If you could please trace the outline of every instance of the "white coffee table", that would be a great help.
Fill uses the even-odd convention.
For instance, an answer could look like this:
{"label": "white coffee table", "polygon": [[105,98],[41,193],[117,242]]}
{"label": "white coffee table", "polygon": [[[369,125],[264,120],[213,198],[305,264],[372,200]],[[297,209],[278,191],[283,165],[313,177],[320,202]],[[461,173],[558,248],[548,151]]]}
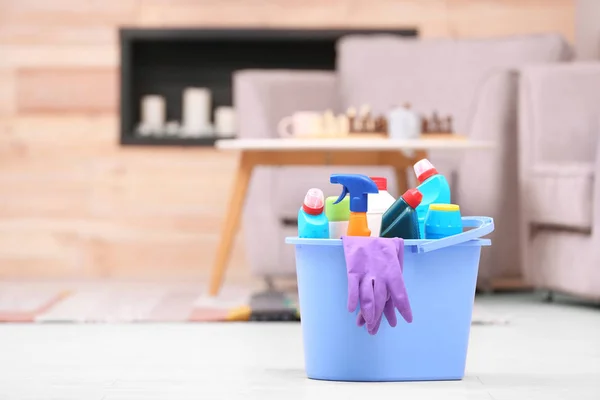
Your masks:
{"label": "white coffee table", "polygon": [[[398,191],[401,193],[408,189],[407,184],[406,168],[411,166],[420,159],[427,157],[427,152],[431,150],[481,150],[494,148],[493,142],[473,141],[449,136],[449,138],[430,138],[407,140],[399,140],[378,138],[318,139],[243,139],[221,140],[216,142],[216,149],[240,152],[239,163],[229,204],[210,281],[209,291],[210,295],[217,295],[222,284],[235,235],[238,229],[248,186],[254,167],[261,165],[282,166],[308,166],[331,165],[360,166],[390,166],[395,168]],[[403,150],[411,150],[411,156],[407,156]]]}

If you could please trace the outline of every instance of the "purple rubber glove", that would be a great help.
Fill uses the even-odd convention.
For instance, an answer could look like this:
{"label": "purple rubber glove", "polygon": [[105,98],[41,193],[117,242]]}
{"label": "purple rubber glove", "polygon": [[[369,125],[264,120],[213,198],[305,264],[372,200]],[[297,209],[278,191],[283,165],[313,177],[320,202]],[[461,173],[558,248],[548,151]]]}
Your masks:
{"label": "purple rubber glove", "polygon": [[368,332],[373,335],[377,333],[383,314],[387,318],[390,326],[394,327],[397,323],[395,311],[396,308],[407,322],[412,322],[412,313],[403,278],[403,259],[404,241],[399,238],[362,237],[354,236],[344,236],[342,239],[347,267],[348,281],[348,310],[354,313],[360,300],[360,310],[357,322],[359,326],[366,324]]}
{"label": "purple rubber glove", "polygon": [[[395,306],[390,296],[388,299],[385,303],[383,311],[383,315],[380,315],[378,319],[374,325],[370,330],[368,329],[369,333],[373,335],[377,333],[381,323],[384,314],[388,322],[391,327],[395,327],[397,324],[397,318],[395,312]],[[361,327],[365,325],[366,321],[360,310],[357,319],[357,325]],[[410,323],[412,320],[412,313],[410,316]]]}

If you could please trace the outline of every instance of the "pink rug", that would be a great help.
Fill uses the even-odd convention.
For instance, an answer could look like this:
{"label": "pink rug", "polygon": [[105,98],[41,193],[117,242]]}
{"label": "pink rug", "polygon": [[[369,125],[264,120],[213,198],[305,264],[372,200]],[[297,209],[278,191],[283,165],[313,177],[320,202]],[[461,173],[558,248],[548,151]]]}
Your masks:
{"label": "pink rug", "polygon": [[[186,283],[159,283],[100,281],[96,282],[0,282],[0,322],[34,323],[38,322],[97,323],[161,322],[213,322],[230,321],[232,312],[248,305],[252,292],[250,288],[226,286],[218,297],[214,298],[203,294],[206,282]],[[506,316],[498,316],[495,312],[476,302],[473,313],[473,324],[484,325],[504,325],[510,322]],[[297,300],[290,295],[289,300],[291,306],[296,308]]]}
{"label": "pink rug", "polygon": [[19,322],[23,323],[42,322],[64,322],[87,323],[120,322],[193,322],[226,321],[230,311],[247,304],[250,297],[250,290],[241,288],[225,288],[220,296],[213,298],[203,295],[205,283],[156,283],[122,282],[1,282],[0,286],[0,322]]}

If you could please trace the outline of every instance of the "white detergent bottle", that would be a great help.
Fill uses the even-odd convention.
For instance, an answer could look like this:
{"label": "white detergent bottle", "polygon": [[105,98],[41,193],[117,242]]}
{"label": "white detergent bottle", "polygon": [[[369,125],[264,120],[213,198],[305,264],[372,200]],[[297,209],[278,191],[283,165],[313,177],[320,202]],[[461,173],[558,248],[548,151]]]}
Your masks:
{"label": "white detergent bottle", "polygon": [[368,194],[368,202],[367,221],[372,237],[379,237],[382,221],[382,217],[386,210],[394,204],[396,200],[387,190],[387,179],[383,177],[370,177],[370,179],[374,181],[380,193],[374,194]]}

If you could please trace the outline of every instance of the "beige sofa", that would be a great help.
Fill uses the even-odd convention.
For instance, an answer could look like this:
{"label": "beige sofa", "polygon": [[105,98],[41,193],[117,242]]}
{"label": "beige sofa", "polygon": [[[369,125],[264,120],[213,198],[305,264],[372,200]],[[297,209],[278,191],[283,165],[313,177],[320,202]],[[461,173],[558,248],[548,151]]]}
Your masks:
{"label": "beige sofa", "polygon": [[570,64],[530,67],[523,70],[520,88],[520,133],[519,137],[521,206],[522,213],[523,269],[525,277],[538,288],[560,291],[600,301],[600,63],[592,64],[574,63]]}
{"label": "beige sofa", "polygon": [[[339,111],[368,102],[376,113],[386,112],[391,106],[409,101],[418,112],[429,113],[435,110],[454,117],[455,130],[474,139],[494,140],[498,146],[495,151],[463,153],[458,159],[448,159],[439,154],[431,154],[431,159],[441,171],[451,178],[454,201],[460,204],[465,215],[483,215],[495,217],[496,223],[493,247],[483,253],[480,277],[484,283],[495,277],[520,275],[517,179],[517,126],[518,68],[526,65],[562,61],[571,59],[571,49],[560,36],[551,34],[483,40],[428,40],[408,39],[386,36],[353,36],[342,39],[338,44],[337,72],[248,70],[238,72],[234,77],[234,102],[239,113],[240,137],[277,137],[276,126],[281,118],[299,110],[324,110],[329,108]],[[324,188],[327,195],[336,195],[338,188],[328,184],[328,175],[333,172],[340,172],[340,168],[264,168],[257,170],[252,179],[242,225],[251,228],[246,230],[246,249],[254,273],[262,276],[294,273],[293,248],[282,243],[285,236],[295,234],[295,227],[284,225],[282,221],[295,218],[305,190],[314,186]],[[392,170],[379,168],[346,168],[344,172],[358,172],[389,177],[390,191],[396,195]],[[273,193],[267,202],[261,193]]]}

